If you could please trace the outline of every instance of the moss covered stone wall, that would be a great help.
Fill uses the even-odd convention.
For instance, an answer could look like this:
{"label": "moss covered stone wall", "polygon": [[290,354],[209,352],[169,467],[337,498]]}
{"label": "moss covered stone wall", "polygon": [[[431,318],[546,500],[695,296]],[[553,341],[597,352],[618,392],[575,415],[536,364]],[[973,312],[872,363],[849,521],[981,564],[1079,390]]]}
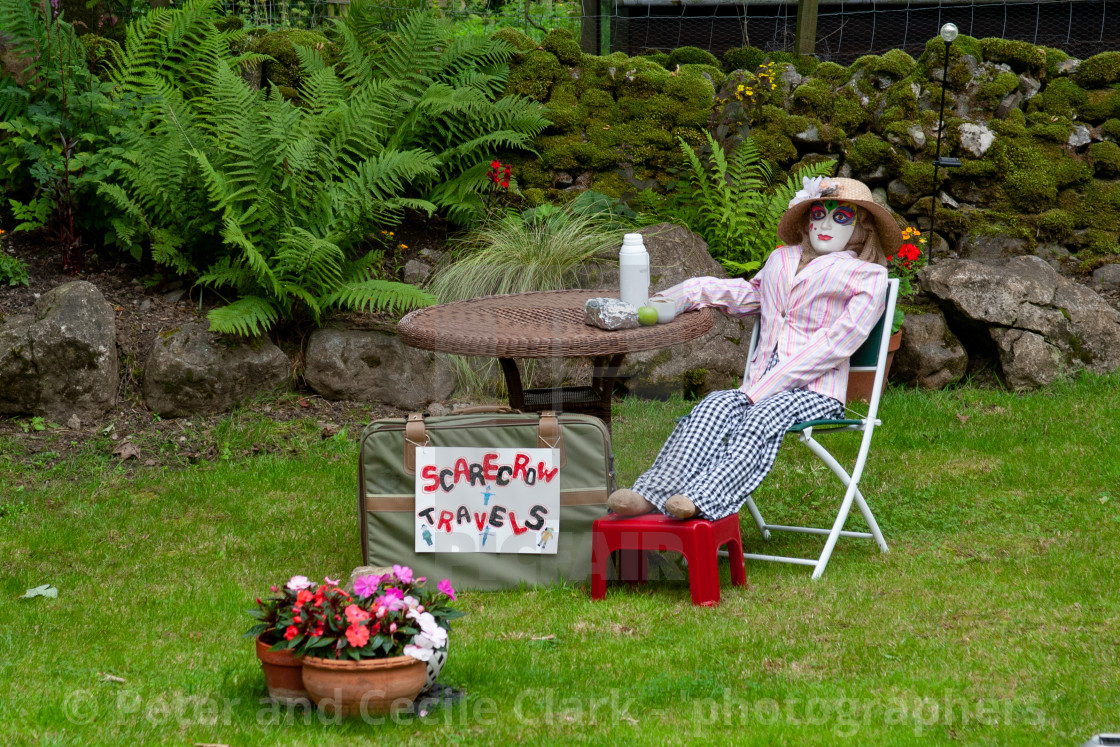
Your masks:
{"label": "moss covered stone wall", "polygon": [[703,51],[677,50],[677,56],[628,57],[620,53],[604,56],[581,54],[578,43],[565,31],[553,31],[538,45],[515,30],[505,29],[498,34],[521,51],[512,63],[506,93],[523,95],[542,103],[552,124],[537,142],[539,157],[528,154],[511,156],[522,189],[532,201],[562,198],[558,191],[572,187],[590,187],[615,197],[639,187],[664,185],[681,162],[680,138],[693,146],[703,142],[703,131],[712,113],[715,88],[725,78],[714,57]]}
{"label": "moss covered stone wall", "polygon": [[[1109,52],[1078,62],[1061,51],[1017,41],[959,37],[950,48],[947,82],[942,81],[946,48],[940,39],[932,40],[917,60],[900,50],[861,58],[848,67],[749,48],[729,50],[718,68],[710,54],[690,48],[638,57],[584,55],[566,32],[553,32],[540,46],[513,30],[500,34],[521,50],[511,69],[507,91],[531,97],[544,105],[553,124],[537,143],[539,155],[515,157],[520,183],[532,200],[563,197],[562,188],[590,186],[616,196],[641,187],[666,184],[681,163],[678,137],[693,145],[702,143],[702,130],[711,126],[720,137],[749,132],[776,166],[786,171],[803,162],[835,157],[841,174],[857,177],[880,189],[893,208],[917,224],[927,226],[937,139],[937,112],[944,85],[946,111],[941,154],[961,158],[962,167],[942,172],[937,229],[956,248],[966,236],[1008,236],[1029,249],[1056,243],[1090,264],[1120,250],[1120,52]],[[753,73],[767,60],[775,62],[773,91],[757,91],[747,123],[732,105],[740,69]]]}

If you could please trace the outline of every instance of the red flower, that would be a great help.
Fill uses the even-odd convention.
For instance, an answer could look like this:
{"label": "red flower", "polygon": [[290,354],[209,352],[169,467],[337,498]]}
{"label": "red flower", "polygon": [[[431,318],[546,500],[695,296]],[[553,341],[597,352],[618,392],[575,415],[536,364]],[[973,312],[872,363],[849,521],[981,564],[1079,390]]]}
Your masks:
{"label": "red flower", "polygon": [[491,164],[491,168],[495,170],[496,171],[501,168],[501,164],[499,160],[494,160]]}
{"label": "red flower", "polygon": [[507,164],[504,169],[504,174],[508,177],[511,173],[511,165]]}
{"label": "red flower", "polygon": [[508,188],[509,184],[508,180],[502,180],[499,185],[503,188]]}
{"label": "red flower", "polygon": [[893,255],[889,255],[887,258],[888,262],[889,262],[893,261],[894,257]]}
{"label": "red flower", "polygon": [[321,636],[323,633],[323,627],[320,625],[313,630],[312,635],[315,636]]}
{"label": "red flower", "polygon": [[356,648],[361,648],[369,641],[369,629],[363,625],[356,623],[348,627],[345,634],[350,645]]}
{"label": "red flower", "polygon": [[290,625],[286,630],[284,636],[286,640],[290,641],[298,635],[298,628],[294,625]]}
{"label": "red flower", "polygon": [[299,615],[295,615],[293,618],[293,622],[297,624],[301,623],[302,621],[301,617]]}

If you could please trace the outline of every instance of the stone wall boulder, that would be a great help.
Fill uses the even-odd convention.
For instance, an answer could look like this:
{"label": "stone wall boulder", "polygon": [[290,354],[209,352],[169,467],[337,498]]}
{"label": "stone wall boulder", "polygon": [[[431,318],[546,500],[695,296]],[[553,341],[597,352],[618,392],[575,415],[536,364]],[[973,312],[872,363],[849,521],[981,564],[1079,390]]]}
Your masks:
{"label": "stone wall boulder", "polygon": [[443,356],[407,346],[394,334],[382,330],[330,327],[314,331],[309,340],[305,361],[304,377],[308,386],[327,399],[382,402],[406,410],[421,409],[431,402],[442,402],[451,396],[456,382],[454,373]]}
{"label": "stone wall boulder", "polygon": [[226,411],[253,395],[278,389],[290,379],[291,363],[287,356],[267,338],[246,339],[221,335],[210,331],[208,323],[199,320],[157,335],[146,361],[143,378],[143,394],[148,408],[162,416],[175,417],[210,414]]}
{"label": "stone wall boulder", "polygon": [[77,281],[59,286],[44,294],[36,301],[30,313],[17,316],[0,325],[0,413],[37,415],[60,424],[75,415],[81,420],[95,420],[116,404],[119,385],[119,365],[116,343],[115,311],[97,288],[89,282]]}
{"label": "stone wall boulder", "polygon": [[[628,355],[622,371],[630,391],[649,396],[659,396],[682,390],[697,395],[734,386],[742,378],[753,320],[734,319],[714,311],[715,322],[712,330],[702,338],[673,347]],[[706,276],[727,277],[727,273],[710,255],[707,245],[701,237],[685,228],[667,222],[640,229],[645,246],[650,255],[651,275],[651,295],[691,277]],[[616,297],[618,293],[618,266],[615,258],[598,270],[592,279],[593,287],[609,288]]]}
{"label": "stone wall boulder", "polygon": [[906,313],[902,329],[903,334],[900,348],[895,354],[890,372],[891,380],[933,390],[942,388],[962,379],[968,367],[968,356],[964,347],[948,327],[941,312],[934,310],[923,314]]}
{"label": "stone wall boulder", "polygon": [[1023,256],[992,263],[982,263],[970,260],[944,261],[923,268],[919,275],[922,289],[938,301],[951,326],[958,329],[985,330],[996,350],[1006,384],[1016,389],[1028,389],[1048,384],[1061,374],[1086,369],[1097,372],[1110,372],[1120,367],[1120,314],[1092,290],[1060,275],[1044,260],[1033,256]]}

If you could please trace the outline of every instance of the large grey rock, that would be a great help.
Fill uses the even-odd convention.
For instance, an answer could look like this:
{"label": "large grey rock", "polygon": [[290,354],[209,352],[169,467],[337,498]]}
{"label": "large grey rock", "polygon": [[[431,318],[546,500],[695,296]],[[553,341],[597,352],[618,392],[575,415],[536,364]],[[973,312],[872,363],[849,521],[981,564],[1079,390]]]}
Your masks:
{"label": "large grey rock", "polygon": [[291,361],[267,338],[244,339],[225,336],[209,331],[208,322],[197,321],[158,335],[153,343],[144,367],[143,392],[147,407],[162,416],[175,417],[210,414],[226,411],[255,394],[278,389],[288,381],[291,369]]}
{"label": "large grey rock", "polygon": [[918,276],[923,290],[938,300],[950,321],[973,329],[985,327],[999,354],[1000,363],[1006,382],[1017,390],[1047,384],[1060,374],[1086,369],[1098,372],[1110,372],[1120,367],[1120,314],[1092,290],[1061,276],[1043,259],[1033,256],[1022,256],[990,264],[966,260],[940,262],[922,269]]}
{"label": "large grey rock", "polygon": [[1105,264],[1092,272],[1092,283],[1094,287],[1103,290],[1120,290],[1120,264]]}
{"label": "large grey rock", "polygon": [[113,308],[95,286],[86,281],[75,281],[57,287],[39,297],[29,314],[16,316],[0,326],[0,413],[39,415],[53,422],[63,423],[76,414],[80,420],[95,421],[116,403],[119,384],[119,365],[116,344],[116,328]]}
{"label": "large grey rock", "polygon": [[[622,373],[630,390],[648,396],[659,396],[683,390],[698,394],[731,387],[741,380],[753,321],[731,318],[717,312],[712,330],[702,338],[669,348],[627,355]],[[711,256],[702,238],[683,227],[664,223],[640,229],[644,244],[650,256],[651,272],[651,295],[691,277],[708,276],[727,277],[727,273]],[[611,288],[614,296],[618,291],[618,260],[596,269],[591,287]]]}
{"label": "large grey rock", "polygon": [[906,315],[902,327],[903,334],[900,348],[895,354],[890,372],[890,379],[928,389],[939,389],[962,379],[967,369],[968,356],[964,347],[948,327],[942,314],[938,310],[927,313]]}
{"label": "large grey rock", "polygon": [[332,400],[379,401],[406,410],[419,409],[432,402],[439,402],[448,399],[456,386],[454,373],[444,358],[433,353],[404,345],[394,333],[372,329],[330,327],[315,331],[309,339],[305,362],[304,378],[308,386],[326,398]]}
{"label": "large grey rock", "polygon": [[1030,249],[1026,240],[1001,234],[982,234],[978,235],[966,234],[958,244],[958,252],[962,258],[985,262],[997,261],[1029,253]]}
{"label": "large grey rock", "polygon": [[1092,139],[1089,127],[1082,124],[1077,124],[1068,139],[1068,145],[1072,148],[1079,148],[1090,144]]}

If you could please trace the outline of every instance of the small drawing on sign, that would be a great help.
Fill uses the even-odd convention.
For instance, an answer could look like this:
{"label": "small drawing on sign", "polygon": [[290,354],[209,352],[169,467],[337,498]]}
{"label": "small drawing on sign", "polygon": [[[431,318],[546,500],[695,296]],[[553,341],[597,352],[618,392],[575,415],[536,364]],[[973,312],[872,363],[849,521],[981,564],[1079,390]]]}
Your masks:
{"label": "small drawing on sign", "polygon": [[427,526],[421,525],[420,530],[421,535],[428,547],[432,547],[433,543],[432,535],[430,531]]}
{"label": "small drawing on sign", "polygon": [[546,526],[540,533],[538,536],[538,541],[537,546],[542,549],[547,548],[549,541],[554,537],[555,533],[554,529],[550,526]]}

